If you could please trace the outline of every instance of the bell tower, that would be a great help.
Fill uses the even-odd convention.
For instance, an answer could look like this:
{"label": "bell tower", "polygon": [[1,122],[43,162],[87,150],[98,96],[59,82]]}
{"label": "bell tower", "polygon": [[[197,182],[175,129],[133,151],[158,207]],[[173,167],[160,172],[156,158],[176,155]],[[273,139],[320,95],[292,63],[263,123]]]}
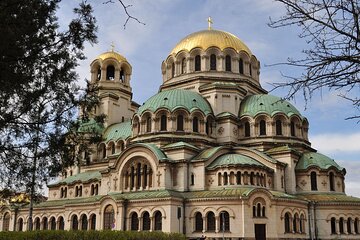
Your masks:
{"label": "bell tower", "polygon": [[99,91],[100,103],[96,109],[94,114],[104,114],[107,116],[104,124],[106,127],[118,122],[122,122],[130,119],[136,111],[139,105],[132,101],[132,90],[130,84],[132,68],[126,58],[118,53],[113,49],[100,55],[90,64],[91,72],[91,83],[97,85]]}

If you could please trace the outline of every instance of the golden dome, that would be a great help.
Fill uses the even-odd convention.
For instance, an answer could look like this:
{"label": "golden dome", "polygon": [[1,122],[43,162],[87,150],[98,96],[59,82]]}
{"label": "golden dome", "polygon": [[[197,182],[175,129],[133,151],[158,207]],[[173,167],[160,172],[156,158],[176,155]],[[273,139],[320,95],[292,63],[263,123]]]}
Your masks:
{"label": "golden dome", "polygon": [[108,51],[110,52],[106,52],[98,56],[97,59],[101,59],[103,61],[106,59],[111,59],[111,58],[115,59],[120,62],[127,61],[125,57],[116,52],[112,51]]}
{"label": "golden dome", "polygon": [[204,50],[208,49],[210,47],[217,47],[221,50],[228,48],[232,48],[238,52],[243,51],[247,52],[251,56],[252,54],[250,50],[239,38],[232,34],[224,31],[210,29],[208,30],[198,31],[187,36],[178,43],[173,49],[170,53],[175,55],[183,50],[188,51],[198,47]]}

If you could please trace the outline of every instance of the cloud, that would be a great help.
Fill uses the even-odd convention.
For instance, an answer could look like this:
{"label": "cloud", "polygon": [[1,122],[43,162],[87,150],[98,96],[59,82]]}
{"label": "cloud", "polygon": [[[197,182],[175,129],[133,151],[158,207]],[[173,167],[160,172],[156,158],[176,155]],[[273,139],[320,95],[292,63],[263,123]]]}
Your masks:
{"label": "cloud", "polygon": [[356,132],[351,134],[347,133],[330,133],[315,135],[311,136],[311,138],[312,146],[317,149],[321,152],[327,153],[344,152],[360,152],[360,132]]}
{"label": "cloud", "polygon": [[345,177],[345,190],[347,195],[356,196],[356,197],[360,197],[360,186],[358,181],[358,177],[360,173],[360,165],[358,161],[348,161],[340,160],[338,161],[337,161],[341,166],[346,168],[347,169],[347,173]]}

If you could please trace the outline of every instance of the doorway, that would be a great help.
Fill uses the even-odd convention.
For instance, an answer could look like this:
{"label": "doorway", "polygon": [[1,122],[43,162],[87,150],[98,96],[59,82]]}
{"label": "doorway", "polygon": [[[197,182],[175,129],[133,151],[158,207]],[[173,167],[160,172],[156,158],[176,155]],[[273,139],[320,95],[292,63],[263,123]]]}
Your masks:
{"label": "doorway", "polygon": [[255,224],[255,239],[258,240],[266,240],[266,225],[264,224]]}

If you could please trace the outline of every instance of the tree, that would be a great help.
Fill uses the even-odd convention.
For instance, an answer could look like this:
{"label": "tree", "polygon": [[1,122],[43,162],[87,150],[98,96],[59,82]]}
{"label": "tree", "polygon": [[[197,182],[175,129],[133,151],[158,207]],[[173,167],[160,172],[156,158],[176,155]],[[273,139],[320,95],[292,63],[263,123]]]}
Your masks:
{"label": "tree", "polygon": [[[305,57],[298,59],[293,59],[289,58],[285,64],[300,68],[304,72],[299,76],[287,76],[287,81],[273,84],[276,89],[284,87],[289,89],[288,98],[292,98],[296,93],[301,92],[307,102],[316,91],[323,88],[338,91],[340,96],[352,101],[355,107],[360,107],[360,100],[358,92],[360,82],[359,78],[360,64],[360,24],[359,20],[360,6],[358,0],[274,0],[285,5],[286,13],[278,19],[274,20],[270,19],[269,26],[276,28],[296,25],[300,27],[302,31],[299,37],[305,39],[311,48],[303,50]],[[360,116],[354,116],[350,118],[359,118]]]}

